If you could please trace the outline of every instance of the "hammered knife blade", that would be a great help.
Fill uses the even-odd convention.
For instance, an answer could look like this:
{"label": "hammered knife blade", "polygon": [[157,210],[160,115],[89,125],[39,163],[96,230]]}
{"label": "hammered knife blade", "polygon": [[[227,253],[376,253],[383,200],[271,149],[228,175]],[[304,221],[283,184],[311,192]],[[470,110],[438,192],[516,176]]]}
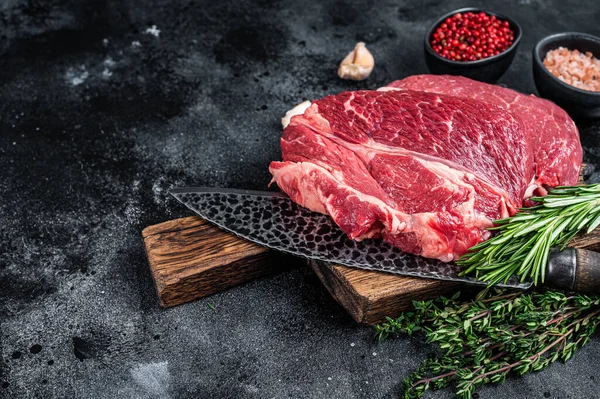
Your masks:
{"label": "hammered knife blade", "polygon": [[[463,282],[469,284],[486,285],[473,277],[459,276],[460,268],[456,265],[405,253],[385,242],[378,239],[369,239],[358,242],[348,238],[329,216],[313,212],[293,202],[287,195],[278,192],[256,191],[216,188],[179,188],[171,190],[172,195],[194,212],[210,222],[242,238],[275,250],[301,257],[364,269],[425,278]],[[513,279],[503,286],[527,290],[532,284]]]}

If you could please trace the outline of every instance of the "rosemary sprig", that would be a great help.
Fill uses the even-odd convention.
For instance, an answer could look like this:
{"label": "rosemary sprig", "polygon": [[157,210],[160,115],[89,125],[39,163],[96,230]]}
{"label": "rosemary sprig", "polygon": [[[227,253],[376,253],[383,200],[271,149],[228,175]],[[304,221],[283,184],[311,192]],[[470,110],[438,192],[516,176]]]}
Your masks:
{"label": "rosemary sprig", "polygon": [[600,298],[581,295],[566,295],[559,291],[551,291],[522,293],[490,288],[483,291],[473,300],[461,301],[458,293],[449,299],[443,297],[429,301],[414,302],[414,311],[405,313],[396,319],[387,318],[387,322],[375,327],[377,335],[381,340],[393,334],[423,332],[430,343],[435,343],[443,353],[436,357],[426,359],[418,369],[405,379],[403,386],[405,399],[421,398],[428,389],[436,390],[454,384],[458,397],[470,399],[476,388],[484,384],[504,382],[510,373],[523,374],[544,369],[557,360],[565,361],[571,358],[576,350],[586,344],[600,321]]}
{"label": "rosemary sprig", "polygon": [[550,191],[547,196],[530,198],[538,204],[530,208],[522,208],[515,216],[495,221],[495,227],[489,229],[496,232],[495,236],[471,248],[468,253],[462,256],[457,263],[465,268],[461,275],[473,273],[480,279],[492,284],[508,280],[511,276],[516,275],[523,281],[528,278],[532,278],[535,285],[539,282],[544,282],[546,266],[551,247],[558,247],[562,250],[573,236],[584,229],[589,233],[600,225],[600,184],[566,187],[558,187]]}

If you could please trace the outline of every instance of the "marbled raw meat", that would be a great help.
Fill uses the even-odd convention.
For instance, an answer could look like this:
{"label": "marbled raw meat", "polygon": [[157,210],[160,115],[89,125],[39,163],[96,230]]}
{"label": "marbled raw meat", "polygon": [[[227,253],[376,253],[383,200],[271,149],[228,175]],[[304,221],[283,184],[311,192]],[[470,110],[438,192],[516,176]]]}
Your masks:
{"label": "marbled raw meat", "polygon": [[575,125],[562,109],[544,100],[463,78],[424,75],[395,82],[377,91],[344,92],[315,101],[303,114],[292,117],[282,136],[281,143],[283,162],[271,162],[270,169],[274,181],[296,202],[314,211],[329,214],[351,239],[381,238],[404,251],[444,261],[455,260],[472,246],[488,238],[492,220],[513,215],[532,192],[543,193],[548,186],[576,183],[581,163],[581,147]]}

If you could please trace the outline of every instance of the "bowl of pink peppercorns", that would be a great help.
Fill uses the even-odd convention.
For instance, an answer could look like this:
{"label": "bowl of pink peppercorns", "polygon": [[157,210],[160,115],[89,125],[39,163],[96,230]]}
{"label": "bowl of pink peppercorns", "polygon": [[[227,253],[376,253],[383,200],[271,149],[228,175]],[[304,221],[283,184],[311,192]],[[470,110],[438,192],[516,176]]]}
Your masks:
{"label": "bowl of pink peppercorns", "polygon": [[522,35],[522,30],[518,23],[509,17],[497,13],[474,8],[463,8],[451,12],[443,16],[434,23],[425,36],[425,55],[426,63],[431,73],[440,74],[459,75],[485,82],[494,83],[505,73],[513,60]]}

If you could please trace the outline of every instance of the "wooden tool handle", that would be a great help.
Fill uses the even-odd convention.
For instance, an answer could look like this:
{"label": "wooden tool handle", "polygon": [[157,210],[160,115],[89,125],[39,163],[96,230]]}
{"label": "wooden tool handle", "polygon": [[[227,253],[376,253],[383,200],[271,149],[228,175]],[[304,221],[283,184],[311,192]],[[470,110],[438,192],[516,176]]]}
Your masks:
{"label": "wooden tool handle", "polygon": [[575,291],[583,293],[592,293],[596,294],[600,293],[600,253],[587,250],[576,250],[577,254],[577,266],[575,280]]}
{"label": "wooden tool handle", "polygon": [[548,284],[553,287],[581,293],[596,294],[600,294],[600,253],[583,249],[575,249],[569,248],[559,252],[554,250],[551,254],[547,269],[548,277]]}

